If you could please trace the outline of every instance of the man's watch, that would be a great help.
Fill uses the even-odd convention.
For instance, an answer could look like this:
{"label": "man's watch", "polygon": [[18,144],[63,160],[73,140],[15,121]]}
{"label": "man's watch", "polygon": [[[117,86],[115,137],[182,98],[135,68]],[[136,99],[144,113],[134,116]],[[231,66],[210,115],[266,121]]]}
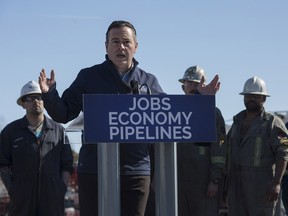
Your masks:
{"label": "man's watch", "polygon": [[218,185],[220,183],[220,179],[217,178],[212,180],[213,183]]}

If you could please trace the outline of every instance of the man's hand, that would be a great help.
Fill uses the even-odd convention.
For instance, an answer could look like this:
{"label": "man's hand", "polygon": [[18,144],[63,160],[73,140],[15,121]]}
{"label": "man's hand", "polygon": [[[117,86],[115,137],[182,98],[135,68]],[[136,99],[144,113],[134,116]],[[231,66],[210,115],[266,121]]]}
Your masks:
{"label": "man's hand", "polygon": [[214,182],[209,182],[209,184],[207,190],[207,194],[206,192],[207,197],[211,197],[210,198],[215,196],[218,192],[218,184],[212,183]]}
{"label": "man's hand", "polygon": [[216,75],[211,82],[207,85],[204,83],[204,77],[202,77],[200,82],[197,88],[197,89],[200,93],[202,95],[215,95],[220,88],[219,76],[217,75]]}
{"label": "man's hand", "polygon": [[281,189],[281,185],[279,184],[274,184],[272,182],[268,189],[266,196],[266,201],[268,202],[272,202],[276,201],[279,197],[279,196]]}
{"label": "man's hand", "polygon": [[46,75],[45,71],[43,68],[40,73],[40,75],[38,79],[38,82],[40,86],[40,88],[42,92],[43,93],[44,93],[48,92],[50,88],[54,85],[55,85],[56,81],[55,80],[55,75],[54,70],[51,70],[50,77],[51,78],[47,78]]}

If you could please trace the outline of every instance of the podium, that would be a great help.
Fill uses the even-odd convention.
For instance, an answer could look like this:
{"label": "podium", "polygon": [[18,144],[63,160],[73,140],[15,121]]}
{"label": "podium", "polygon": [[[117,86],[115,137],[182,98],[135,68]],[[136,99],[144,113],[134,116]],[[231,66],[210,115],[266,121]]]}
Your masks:
{"label": "podium", "polygon": [[[155,211],[157,216],[165,215],[170,216],[178,216],[177,199],[177,188],[176,145],[172,141],[171,143],[156,143],[155,148],[155,170],[155,195],[156,207]],[[119,173],[119,143],[100,143],[98,146],[98,193],[99,200],[98,198],[99,215],[116,216],[120,216],[120,196]],[[113,161],[106,159],[114,157]]]}
{"label": "podium", "polygon": [[215,107],[215,96],[189,95],[96,95],[90,94],[83,96],[84,129],[83,134],[84,145],[89,144],[98,143],[98,197],[99,215],[112,216],[120,216],[120,197],[119,144],[128,142],[139,143],[144,142],[155,143],[155,199],[156,205],[155,214],[158,216],[178,216],[177,181],[177,161],[176,142],[212,142],[216,140]]}

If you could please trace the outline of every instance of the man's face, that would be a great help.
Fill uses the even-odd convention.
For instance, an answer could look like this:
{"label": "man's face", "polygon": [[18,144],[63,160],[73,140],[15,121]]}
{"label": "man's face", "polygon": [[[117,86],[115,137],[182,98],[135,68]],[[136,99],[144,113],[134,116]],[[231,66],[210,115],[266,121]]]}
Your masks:
{"label": "man's face", "polygon": [[244,97],[244,103],[247,111],[254,112],[258,112],[262,110],[264,103],[266,99],[266,97],[262,95],[252,94],[245,94]]}
{"label": "man's face", "polygon": [[199,83],[192,81],[185,80],[182,86],[182,88],[184,92],[186,95],[191,94],[195,94],[197,90],[197,87]]}
{"label": "man's face", "polygon": [[27,114],[38,115],[42,113],[43,113],[44,109],[44,105],[41,94],[33,94],[25,96],[24,95],[23,102],[23,108],[26,109]]}
{"label": "man's face", "polygon": [[134,34],[133,30],[128,27],[122,27],[120,28],[112,28],[109,32],[108,37],[108,41],[105,42],[106,50],[107,53],[109,58],[113,63],[115,65],[119,72],[124,72],[128,70],[130,68],[132,64],[132,60],[137,49],[138,45],[135,34]]}

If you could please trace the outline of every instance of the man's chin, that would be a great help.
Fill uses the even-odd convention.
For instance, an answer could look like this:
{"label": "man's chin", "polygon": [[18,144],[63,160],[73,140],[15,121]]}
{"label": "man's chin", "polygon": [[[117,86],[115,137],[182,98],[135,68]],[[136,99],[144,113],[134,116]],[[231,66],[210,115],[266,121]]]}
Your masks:
{"label": "man's chin", "polygon": [[260,112],[262,108],[256,107],[246,107],[246,110],[249,112],[256,112],[254,113]]}
{"label": "man's chin", "polygon": [[121,67],[129,66],[128,65],[128,61],[119,59],[118,58],[116,62],[113,62],[116,66]]}

